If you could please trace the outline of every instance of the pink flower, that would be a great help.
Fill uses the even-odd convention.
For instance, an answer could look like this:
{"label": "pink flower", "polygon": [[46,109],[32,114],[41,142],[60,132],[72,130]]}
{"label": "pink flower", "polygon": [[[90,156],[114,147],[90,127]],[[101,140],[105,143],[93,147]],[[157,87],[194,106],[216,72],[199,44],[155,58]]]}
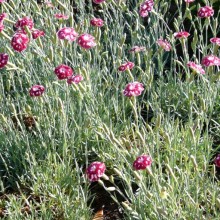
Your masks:
{"label": "pink flower", "polygon": [[7,13],[3,13],[1,14],[0,15],[0,23],[4,21],[4,20],[7,16]]}
{"label": "pink flower", "polygon": [[27,35],[22,33],[15,33],[13,37],[12,36],[11,45],[15,51],[20,52],[21,52],[26,49],[28,45],[29,39]]}
{"label": "pink flower", "polygon": [[183,38],[187,38],[190,34],[189,33],[185,31],[180,31],[182,32],[176,32],[174,33],[174,37],[179,38],[177,39]]}
{"label": "pink flower", "polygon": [[17,28],[25,29],[24,28],[26,25],[31,31],[34,25],[33,20],[30,18],[26,16],[24,17],[23,18],[18,20],[15,25],[16,29]]}
{"label": "pink flower", "polygon": [[94,18],[90,20],[90,24],[93,26],[102,27],[104,24],[103,20],[99,18]]}
{"label": "pink flower", "polygon": [[216,57],[218,56],[210,55],[205,56],[202,60],[202,65],[207,66],[205,67],[212,66],[220,66],[220,58]]}
{"label": "pink flower", "polygon": [[129,53],[134,52],[146,51],[145,50],[147,49],[144,47],[135,46],[133,47],[128,51]]}
{"label": "pink flower", "polygon": [[4,26],[2,22],[0,22],[0,31],[1,33],[4,29]]}
{"label": "pink flower", "polygon": [[67,83],[70,84],[74,83],[77,84],[83,80],[83,76],[78,74],[79,75],[73,75],[67,79]]}
{"label": "pink flower", "polygon": [[45,35],[44,31],[42,31],[37,29],[33,31],[32,32],[32,37],[33,39],[37,39],[38,37],[43,36]]}
{"label": "pink flower", "polygon": [[80,35],[77,42],[78,42],[78,43],[81,47],[85,49],[89,49],[96,46],[95,39],[92,35],[86,33],[81,35]]}
{"label": "pink flower", "polygon": [[5,0],[0,0],[0,4],[1,3],[5,2]]}
{"label": "pink flower", "polygon": [[138,82],[133,82],[128,84],[127,84],[124,90],[123,89],[123,94],[128,97],[134,96],[138,96],[141,95],[141,94],[144,89],[143,84]]}
{"label": "pink flower", "polygon": [[57,34],[59,39],[64,40],[64,39],[70,41],[75,41],[77,39],[78,35],[78,33],[76,33],[75,29],[70,27],[65,27],[61,29],[57,32]]}
{"label": "pink flower", "polygon": [[61,19],[67,20],[69,17],[69,16],[62,14],[55,14],[54,16],[56,17],[54,18]]}
{"label": "pink flower", "polygon": [[40,96],[44,93],[45,89],[44,86],[40,85],[34,85],[34,87],[33,85],[29,91],[30,96],[32,97],[36,97]]}
{"label": "pink flower", "polygon": [[149,12],[152,11],[154,5],[154,1],[152,0],[145,0],[140,6],[139,13],[141,17],[147,17]]}
{"label": "pink flower", "polygon": [[54,71],[60,81],[61,80],[66,79],[72,76],[73,74],[73,70],[71,69],[72,68],[66,65],[62,64],[58,66],[57,66]]}
{"label": "pink flower", "polygon": [[194,0],[185,0],[186,3],[190,3],[196,1]]}
{"label": "pink flower", "polygon": [[7,65],[9,57],[9,55],[5,53],[0,53],[0,69],[5,67]]}
{"label": "pink flower", "polygon": [[106,0],[93,0],[94,3],[99,4],[100,4]]}
{"label": "pink flower", "polygon": [[119,71],[123,72],[128,69],[132,69],[133,68],[135,64],[132,62],[128,61],[128,62],[121,65],[118,69]]}
{"label": "pink flower", "polygon": [[167,40],[159,39],[158,41],[157,39],[157,44],[166,51],[170,51],[172,48],[170,44]]}
{"label": "pink flower", "polygon": [[208,6],[205,6],[201,8],[198,10],[198,14],[197,12],[198,17],[202,18],[206,18],[214,15],[214,11],[212,7]]}
{"label": "pink flower", "polygon": [[220,46],[220,38],[214,37],[216,38],[211,38],[210,41],[211,43],[216,44],[219,46]]}
{"label": "pink flower", "polygon": [[205,74],[205,70],[203,69],[201,65],[197,64],[194,62],[188,62],[187,65],[189,67],[194,71],[197,73],[204,74]]}
{"label": "pink flower", "polygon": [[145,169],[152,164],[152,160],[150,156],[146,155],[142,155],[142,156],[137,157],[135,161],[133,163],[133,168],[136,170],[143,170]]}
{"label": "pink flower", "polygon": [[51,3],[53,2],[46,1],[45,3],[47,7],[52,8],[55,6]]}
{"label": "pink flower", "polygon": [[220,167],[220,154],[218,154],[215,159],[214,162],[217,167]]}
{"label": "pink flower", "polygon": [[92,182],[98,181],[104,174],[106,169],[106,167],[104,163],[102,162],[96,162],[98,161],[91,163],[87,169],[86,168],[86,173],[88,177],[88,179]]}

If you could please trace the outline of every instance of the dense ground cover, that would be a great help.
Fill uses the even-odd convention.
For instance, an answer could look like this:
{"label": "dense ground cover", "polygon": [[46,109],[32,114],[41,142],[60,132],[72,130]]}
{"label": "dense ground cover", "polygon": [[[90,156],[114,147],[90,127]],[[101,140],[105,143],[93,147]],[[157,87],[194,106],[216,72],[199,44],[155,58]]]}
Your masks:
{"label": "dense ground cover", "polygon": [[[7,55],[0,55],[0,217],[7,219],[81,219],[92,219],[97,211],[103,210],[105,214],[100,213],[100,219],[190,219],[220,219],[219,175],[220,159],[216,157],[220,151],[220,88],[220,50],[220,27],[219,0],[187,1],[169,1],[109,0],[94,3],[90,0],[55,0],[50,2],[30,0],[0,1],[0,52]],[[89,175],[88,166],[95,161],[104,163],[106,167],[104,179]],[[138,157],[144,155],[149,159],[141,171],[135,162]],[[68,26],[75,29],[61,29]],[[204,5],[212,7],[203,9]],[[95,18],[103,19],[91,21]],[[133,82],[141,84],[128,84]]]}

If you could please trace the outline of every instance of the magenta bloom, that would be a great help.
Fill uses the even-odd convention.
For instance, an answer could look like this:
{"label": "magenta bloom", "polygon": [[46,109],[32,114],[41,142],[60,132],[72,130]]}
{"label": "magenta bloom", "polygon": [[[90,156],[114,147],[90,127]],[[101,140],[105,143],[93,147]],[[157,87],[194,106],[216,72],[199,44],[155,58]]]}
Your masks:
{"label": "magenta bloom", "polygon": [[1,33],[4,29],[4,26],[2,22],[0,22],[0,31]]}
{"label": "magenta bloom", "polygon": [[92,182],[98,181],[104,174],[104,173],[106,169],[106,167],[104,163],[102,162],[96,162],[98,161],[91,163],[87,169],[86,172],[87,175],[89,180]]}
{"label": "magenta bloom", "polygon": [[15,51],[20,52],[24,51],[27,47],[29,42],[29,39],[27,35],[23,33],[15,33],[13,37],[12,36],[11,45]]}
{"label": "magenta bloom", "polygon": [[196,1],[194,0],[185,0],[186,3],[190,3]]}
{"label": "magenta bloom", "polygon": [[165,39],[166,40],[160,39],[158,41],[157,39],[157,44],[166,51],[170,51],[172,48],[169,42]]}
{"label": "magenta bloom", "polygon": [[100,27],[102,27],[104,24],[103,20],[99,18],[94,18],[90,20],[90,24],[93,26]]}
{"label": "magenta bloom", "polygon": [[80,35],[77,42],[78,42],[78,43],[81,47],[85,49],[89,49],[96,46],[95,39],[92,35],[86,33],[81,35]]}
{"label": "magenta bloom", "polygon": [[57,33],[59,39],[64,40],[64,39],[70,41],[75,41],[77,39],[78,35],[78,33],[76,33],[75,29],[70,27],[63,27],[65,28],[61,28]]}
{"label": "magenta bloom", "polygon": [[1,14],[0,15],[0,23],[4,21],[4,20],[7,16],[7,13],[3,13]]}
{"label": "magenta bloom", "polygon": [[131,69],[136,65],[132,62],[128,61],[128,62],[121,65],[118,69],[119,71],[123,72],[128,69]]}
{"label": "magenta bloom", "polygon": [[67,66],[68,65],[60,64],[62,65],[57,66],[54,71],[60,81],[61,80],[66,79],[72,76],[73,75],[73,71],[71,67]]}
{"label": "magenta bloom", "polygon": [[34,25],[33,20],[30,18],[26,16],[24,17],[23,18],[18,20],[15,25],[16,29],[17,28],[25,29],[24,28],[26,25],[31,31]]}
{"label": "magenta bloom", "polygon": [[174,33],[174,37],[179,38],[177,39],[186,38],[190,35],[189,33],[185,31],[180,31],[182,32],[176,32]]}
{"label": "magenta bloom", "polygon": [[123,89],[123,94],[128,97],[135,96],[140,96],[144,89],[143,84],[138,82],[132,82],[128,84],[127,84],[124,90]]}
{"label": "magenta bloom", "polygon": [[106,0],[93,0],[94,3],[99,4],[100,4]]}
{"label": "magenta bloom", "polygon": [[5,0],[0,0],[0,4],[1,3],[5,2]]}
{"label": "magenta bloom", "polygon": [[214,15],[214,11],[212,7],[208,6],[205,6],[199,9],[197,15],[199,16],[197,17],[204,18],[210,17]]}
{"label": "magenta bloom", "polygon": [[194,62],[189,62],[188,61],[187,66],[197,73],[204,74],[205,74],[205,70],[203,69],[201,65],[197,64]]}
{"label": "magenta bloom", "polygon": [[135,46],[133,47],[128,51],[129,53],[134,52],[136,52],[134,53],[144,51],[147,49],[144,47]]}
{"label": "magenta bloom", "polygon": [[32,37],[33,39],[37,39],[38,37],[43,36],[45,35],[44,31],[42,31],[37,29],[33,31],[32,32]]}
{"label": "magenta bloom", "polygon": [[211,43],[216,44],[219,46],[220,46],[220,38],[214,37],[216,38],[211,38],[210,41]]}
{"label": "magenta bloom", "polygon": [[217,167],[220,167],[220,154],[218,154],[215,159],[214,162]]}
{"label": "magenta bloom", "polygon": [[54,18],[61,19],[67,20],[69,17],[69,16],[62,14],[55,14],[54,16],[56,17]]}
{"label": "magenta bloom", "polygon": [[9,55],[5,53],[0,53],[0,69],[5,67],[7,65],[9,57]]}
{"label": "magenta bloom", "polygon": [[138,157],[137,157],[135,161],[133,163],[133,168],[136,170],[143,170],[147,168],[147,167],[151,165],[152,161],[151,157],[147,155],[142,155]]}
{"label": "magenta bloom", "polygon": [[141,17],[147,17],[149,12],[152,11],[154,5],[154,1],[152,0],[145,0],[140,6],[139,13]]}
{"label": "magenta bloom", "polygon": [[207,66],[205,67],[212,66],[220,66],[220,58],[216,57],[218,56],[210,55],[205,56],[202,60],[202,65]]}
{"label": "magenta bloom", "polygon": [[67,83],[70,84],[74,83],[77,84],[83,80],[83,76],[78,74],[79,75],[73,75],[67,79]]}
{"label": "magenta bloom", "polygon": [[44,86],[40,85],[34,85],[34,87],[33,85],[29,91],[30,96],[32,97],[36,97],[40,96],[44,93],[45,89]]}

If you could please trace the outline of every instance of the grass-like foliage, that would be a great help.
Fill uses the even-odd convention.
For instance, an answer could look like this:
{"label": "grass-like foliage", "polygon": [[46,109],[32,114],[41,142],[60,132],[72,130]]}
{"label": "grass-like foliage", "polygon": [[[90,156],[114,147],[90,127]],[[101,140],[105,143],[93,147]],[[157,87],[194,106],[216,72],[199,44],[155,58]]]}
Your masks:
{"label": "grass-like foliage", "polygon": [[[220,4],[218,0],[197,0],[188,3],[184,0],[107,0],[100,3],[96,0],[52,0],[50,5],[47,1],[26,0],[0,1],[0,14],[7,13],[6,18],[0,19],[0,53],[8,55],[7,66],[1,61],[7,58],[0,57],[0,218],[15,220],[27,219],[50,220],[54,219],[75,220],[92,219],[93,213],[104,205],[104,219],[116,219],[116,217],[107,218],[111,210],[105,203],[95,206],[96,196],[101,190],[106,200],[110,200],[119,208],[118,215],[122,219],[156,220],[161,219],[196,220],[220,218],[220,201],[219,174],[220,158],[215,159],[220,151],[220,49],[220,25]],[[99,176],[89,176],[88,166],[95,161],[102,162],[106,168],[104,178]],[[136,157],[147,155],[149,164],[139,170],[134,163]],[[63,27],[71,27],[72,35],[68,37]],[[90,23],[93,18],[102,18],[101,24],[94,20]],[[40,29],[37,37],[32,33]],[[209,5],[210,9],[200,9]],[[92,190],[98,186],[98,190]]]}

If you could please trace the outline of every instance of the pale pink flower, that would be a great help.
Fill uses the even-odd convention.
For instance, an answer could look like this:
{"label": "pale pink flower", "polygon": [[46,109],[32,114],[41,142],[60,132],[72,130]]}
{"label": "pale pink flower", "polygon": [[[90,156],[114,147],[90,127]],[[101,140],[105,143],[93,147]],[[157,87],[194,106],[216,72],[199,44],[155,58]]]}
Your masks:
{"label": "pale pink flower", "polygon": [[170,43],[165,39],[166,40],[160,39],[158,41],[157,39],[157,44],[166,51],[170,51],[172,48]]}
{"label": "pale pink flower", "polygon": [[59,14],[55,14],[54,17],[58,19],[61,19],[66,20],[70,17],[68,16],[63,14],[57,13]]}
{"label": "pale pink flower", "polygon": [[188,61],[187,66],[197,73],[204,74],[205,74],[205,70],[203,69],[201,65],[197,64],[194,62],[189,62]]}
{"label": "pale pink flower", "polygon": [[186,3],[191,3],[195,1],[196,0],[185,0]]}
{"label": "pale pink flower", "polygon": [[145,47],[135,46],[133,47],[128,51],[129,53],[134,52],[136,53],[137,52],[145,51],[147,49]]}

